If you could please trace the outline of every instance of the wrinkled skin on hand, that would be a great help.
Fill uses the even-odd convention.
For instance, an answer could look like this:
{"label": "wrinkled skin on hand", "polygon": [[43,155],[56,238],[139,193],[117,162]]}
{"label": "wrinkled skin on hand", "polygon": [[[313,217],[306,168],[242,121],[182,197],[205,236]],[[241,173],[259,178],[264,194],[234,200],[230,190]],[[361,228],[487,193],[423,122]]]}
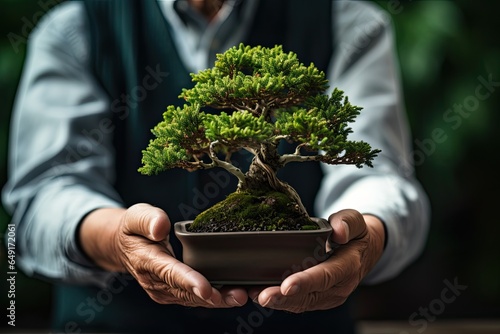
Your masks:
{"label": "wrinkled skin on hand", "polygon": [[121,218],[119,228],[116,232],[114,249],[119,261],[125,270],[132,274],[142,287],[155,302],[162,304],[178,304],[193,307],[225,308],[244,305],[248,299],[247,291],[242,288],[223,288],[219,290],[213,288],[204,276],[176,259],[168,239],[171,225],[166,213],[160,209],[146,204],[137,204],[125,211]]}
{"label": "wrinkled skin on hand", "polygon": [[349,296],[356,288],[361,281],[374,266],[382,254],[385,236],[382,222],[373,216],[363,215],[354,210],[343,210],[331,215],[328,219],[333,229],[332,238],[334,242],[340,245],[327,260],[306,270],[291,275],[284,280],[281,285],[263,288],[254,288],[249,291],[250,298],[262,306],[297,313],[306,311],[330,309],[339,306],[344,303]]}

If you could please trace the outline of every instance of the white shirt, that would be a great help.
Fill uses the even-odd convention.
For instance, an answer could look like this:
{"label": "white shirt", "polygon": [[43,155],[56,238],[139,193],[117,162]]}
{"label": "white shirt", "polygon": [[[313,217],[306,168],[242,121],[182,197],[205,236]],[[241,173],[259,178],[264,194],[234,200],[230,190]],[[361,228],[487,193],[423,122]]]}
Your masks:
{"label": "white shirt", "polygon": [[[82,145],[85,134],[82,130],[99,128],[99,121],[109,115],[110,100],[92,76],[89,63],[87,25],[83,3],[67,1],[46,15],[30,37],[27,56],[12,118],[10,145],[9,179],[3,191],[3,200],[17,226],[18,264],[29,275],[37,275],[50,280],[102,285],[111,274],[92,266],[76,245],[77,227],[84,216],[97,208],[123,206],[121,200],[111,185],[114,179],[112,135],[103,135],[99,147],[94,147],[91,154]],[[352,126],[351,140],[363,140],[382,151],[374,161],[374,168],[357,169],[353,166],[324,166],[325,176],[316,200],[316,212],[324,218],[341,209],[351,208],[380,217],[386,225],[388,241],[382,257],[365,279],[365,283],[376,283],[394,277],[419,255],[425,243],[430,217],[427,197],[414,177],[410,159],[410,136],[404,110],[397,61],[394,50],[391,22],[386,14],[369,3],[354,1],[333,1],[333,30],[336,46],[327,75],[331,86],[344,90],[351,103],[365,108]],[[176,46],[187,68],[193,72],[211,65],[215,52],[221,52],[240,41],[246,32],[244,24],[235,19],[236,1],[227,1],[213,22],[201,29],[182,23],[171,1],[160,1],[162,12],[174,30]],[[257,1],[245,2],[243,20],[250,20],[255,12]],[[184,10],[194,21],[196,14],[181,5],[177,10]]]}

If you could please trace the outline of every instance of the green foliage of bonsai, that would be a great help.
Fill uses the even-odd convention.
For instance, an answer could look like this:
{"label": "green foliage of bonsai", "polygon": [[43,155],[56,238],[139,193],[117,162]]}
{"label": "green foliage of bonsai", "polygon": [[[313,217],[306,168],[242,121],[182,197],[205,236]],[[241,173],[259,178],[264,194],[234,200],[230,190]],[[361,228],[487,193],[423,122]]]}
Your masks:
{"label": "green foliage of bonsai", "polygon": [[[269,209],[269,202],[281,204],[272,211],[283,211],[286,207],[293,208],[290,220],[305,225],[311,225],[307,213],[297,193],[291,186],[277,178],[277,171],[289,163],[294,162],[320,161],[329,164],[351,164],[361,167],[365,164],[370,167],[379,150],[372,150],[369,144],[361,141],[349,141],[346,136],[353,131],[348,126],[360,112],[361,108],[350,104],[341,90],[334,89],[331,95],[324,94],[329,86],[324,74],[311,63],[308,67],[301,63],[294,52],[283,52],[281,45],[271,48],[245,46],[241,44],[217,56],[214,67],[192,75],[195,86],[191,89],[184,89],[180,95],[187,102],[181,107],[169,106],[163,116],[164,120],[151,131],[156,137],[143,152],[143,166],[139,170],[142,174],[152,175],[171,168],[181,168],[192,170],[222,167],[238,178],[237,194],[246,194],[237,198],[232,196],[197,217],[195,223],[224,223],[218,220],[230,221],[233,226],[247,226],[249,221],[255,219],[255,210],[248,208],[249,201],[261,209]],[[254,156],[248,171],[243,171],[231,163],[231,154],[240,150],[246,150]],[[281,140],[297,142],[296,152],[279,155],[277,148]],[[285,225],[282,215],[263,214],[276,219],[268,224],[276,230]],[[204,107],[233,111],[230,113],[210,114],[203,111]],[[266,193],[282,193],[289,199],[287,203],[272,196]],[[228,216],[229,208],[241,208],[235,215]]]}

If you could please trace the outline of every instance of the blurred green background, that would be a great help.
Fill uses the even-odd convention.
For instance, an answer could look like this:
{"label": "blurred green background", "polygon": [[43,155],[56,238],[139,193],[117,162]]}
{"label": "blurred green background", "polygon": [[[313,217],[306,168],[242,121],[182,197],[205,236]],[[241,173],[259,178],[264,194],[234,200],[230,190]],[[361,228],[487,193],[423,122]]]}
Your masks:
{"label": "blurred green background", "polygon": [[[422,256],[398,277],[379,285],[361,287],[353,297],[356,301],[354,312],[359,319],[397,319],[407,321],[412,313],[440,298],[446,280],[468,286],[466,290],[443,310],[437,319],[464,318],[500,318],[500,223],[497,211],[500,178],[497,174],[500,148],[497,134],[500,123],[500,41],[498,37],[500,2],[444,1],[394,1],[377,1],[378,5],[390,13],[395,25],[407,108],[413,133],[417,175],[430,197],[432,206],[432,225],[427,246]],[[0,187],[5,183],[8,130],[11,110],[25,54],[27,34],[49,7],[62,1],[54,0],[0,0],[1,7],[0,24]],[[17,328],[46,327],[49,321],[51,296],[50,285],[44,282],[28,278],[18,273],[16,284]],[[0,205],[0,231],[4,232],[10,217]],[[0,269],[4,278],[7,272],[5,250],[1,247]],[[489,97],[479,97],[477,89],[484,81],[490,81],[489,91],[482,87],[480,93],[489,93]],[[0,284],[2,305],[6,305],[6,279]],[[1,321],[0,330],[6,326],[6,321]]]}

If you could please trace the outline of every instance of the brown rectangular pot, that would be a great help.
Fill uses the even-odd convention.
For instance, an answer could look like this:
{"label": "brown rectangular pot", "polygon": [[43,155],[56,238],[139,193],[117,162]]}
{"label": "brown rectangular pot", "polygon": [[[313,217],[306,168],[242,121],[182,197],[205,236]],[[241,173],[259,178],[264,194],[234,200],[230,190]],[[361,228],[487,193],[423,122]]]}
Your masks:
{"label": "brown rectangular pot", "polygon": [[331,227],[325,219],[313,218],[321,229],[315,230],[276,231],[235,232],[215,232],[195,233],[187,231],[187,227],[192,221],[177,222],[174,226],[176,235],[183,245],[183,262],[202,274],[213,284],[264,285],[279,284],[289,275],[295,272],[304,270],[323,261],[327,258],[326,249],[326,243],[332,231]]}

